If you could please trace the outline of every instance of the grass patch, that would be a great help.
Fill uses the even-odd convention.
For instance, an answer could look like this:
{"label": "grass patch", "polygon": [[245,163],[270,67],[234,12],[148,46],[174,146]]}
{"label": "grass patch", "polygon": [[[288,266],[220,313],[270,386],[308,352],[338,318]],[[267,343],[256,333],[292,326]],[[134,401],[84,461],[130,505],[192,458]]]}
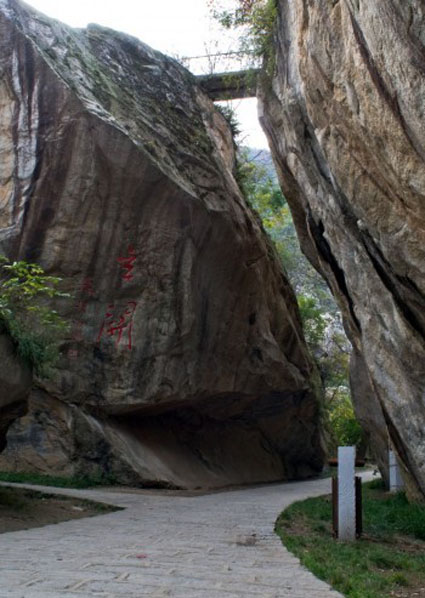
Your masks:
{"label": "grass patch", "polygon": [[332,513],[331,500],[329,496],[310,499],[292,505],[280,515],[276,523],[276,531],[286,547],[298,557],[305,566],[321,579],[349,598],[388,598],[392,596],[411,596],[416,588],[423,588],[425,584],[425,507],[408,503],[403,493],[393,495],[386,493],[379,483],[372,482],[363,486],[364,537],[354,543],[341,543],[333,540],[331,527]]}
{"label": "grass patch", "polygon": [[113,485],[117,483],[114,477],[101,474],[97,476],[81,476],[69,477],[53,476],[45,474],[30,473],[0,472],[0,481],[15,483],[21,483],[57,487],[83,489],[98,486]]}

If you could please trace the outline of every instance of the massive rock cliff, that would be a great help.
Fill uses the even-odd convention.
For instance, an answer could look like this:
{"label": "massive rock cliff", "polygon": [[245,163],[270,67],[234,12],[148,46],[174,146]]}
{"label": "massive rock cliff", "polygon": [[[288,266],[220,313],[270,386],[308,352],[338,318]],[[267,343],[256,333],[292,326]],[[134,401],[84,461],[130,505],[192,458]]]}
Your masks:
{"label": "massive rock cliff", "polygon": [[39,261],[48,272],[62,277],[74,298],[57,306],[71,326],[55,376],[33,388],[30,414],[15,427],[0,466],[80,474],[108,473],[125,482],[182,486],[210,486],[307,476],[321,469],[323,460],[314,373],[303,338],[295,298],[259,222],[247,206],[233,177],[234,164],[233,145],[227,124],[185,68],[133,38],[95,25],[78,31],[48,19],[15,0],[0,0],[0,129],[2,157],[0,175],[0,246],[8,255]]}
{"label": "massive rock cliff", "polygon": [[[277,50],[274,77],[262,89],[261,120],[268,136],[284,192],[290,204],[304,252],[327,280],[343,312],[347,331],[362,365],[357,371],[365,372],[368,393],[353,393],[361,418],[371,433],[379,431],[378,449],[381,459],[387,431],[400,457],[412,494],[425,492],[425,201],[425,133],[424,100],[425,96],[424,7],[422,0],[378,0],[326,0],[318,2],[280,0],[276,38]],[[353,382],[355,387],[366,380],[357,381],[354,371]]]}

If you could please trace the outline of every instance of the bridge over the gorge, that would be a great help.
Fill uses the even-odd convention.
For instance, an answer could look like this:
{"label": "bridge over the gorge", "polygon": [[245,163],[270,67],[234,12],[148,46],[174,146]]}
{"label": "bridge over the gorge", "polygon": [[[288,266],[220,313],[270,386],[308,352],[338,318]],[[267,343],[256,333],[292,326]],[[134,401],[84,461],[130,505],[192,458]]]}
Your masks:
{"label": "bridge over the gorge", "polygon": [[209,95],[209,97],[214,101],[241,99],[246,98],[255,97],[260,69],[249,69],[243,70],[195,76],[202,89]]}

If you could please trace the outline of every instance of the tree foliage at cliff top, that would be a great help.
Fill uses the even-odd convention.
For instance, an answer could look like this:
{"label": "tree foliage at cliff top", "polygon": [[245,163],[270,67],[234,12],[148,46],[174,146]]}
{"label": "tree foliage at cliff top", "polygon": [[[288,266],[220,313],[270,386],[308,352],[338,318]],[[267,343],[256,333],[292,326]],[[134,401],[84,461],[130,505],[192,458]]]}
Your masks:
{"label": "tree foliage at cliff top", "polygon": [[231,29],[239,32],[238,41],[238,47],[234,50],[253,58],[271,58],[273,28],[277,14],[276,0],[208,0],[209,7],[214,18],[226,29]]}
{"label": "tree foliage at cliff top", "polygon": [[0,255],[0,323],[9,334],[14,342],[19,356],[39,375],[45,375],[49,365],[55,361],[58,355],[58,343],[61,336],[65,333],[67,326],[56,310],[50,306],[53,299],[69,296],[59,290],[60,278],[46,275],[42,267],[37,264],[20,261],[12,262],[5,257]]}

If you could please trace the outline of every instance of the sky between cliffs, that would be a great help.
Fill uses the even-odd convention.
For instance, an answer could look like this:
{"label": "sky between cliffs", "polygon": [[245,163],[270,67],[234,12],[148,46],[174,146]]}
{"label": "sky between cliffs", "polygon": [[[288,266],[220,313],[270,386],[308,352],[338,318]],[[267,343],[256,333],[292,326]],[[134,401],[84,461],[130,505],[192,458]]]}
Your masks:
{"label": "sky between cliffs", "polygon": [[[188,57],[229,50],[231,43],[210,17],[206,0],[162,0],[158,2],[150,0],[28,0],[28,4],[47,15],[75,27],[84,27],[89,23],[96,23],[134,35],[154,48],[172,56]],[[256,111],[256,99],[234,102],[243,132],[241,138],[244,145],[261,148],[267,147],[267,142],[258,123]],[[194,72],[207,72],[206,60],[192,60],[188,67]],[[234,65],[229,69],[238,67]]]}

